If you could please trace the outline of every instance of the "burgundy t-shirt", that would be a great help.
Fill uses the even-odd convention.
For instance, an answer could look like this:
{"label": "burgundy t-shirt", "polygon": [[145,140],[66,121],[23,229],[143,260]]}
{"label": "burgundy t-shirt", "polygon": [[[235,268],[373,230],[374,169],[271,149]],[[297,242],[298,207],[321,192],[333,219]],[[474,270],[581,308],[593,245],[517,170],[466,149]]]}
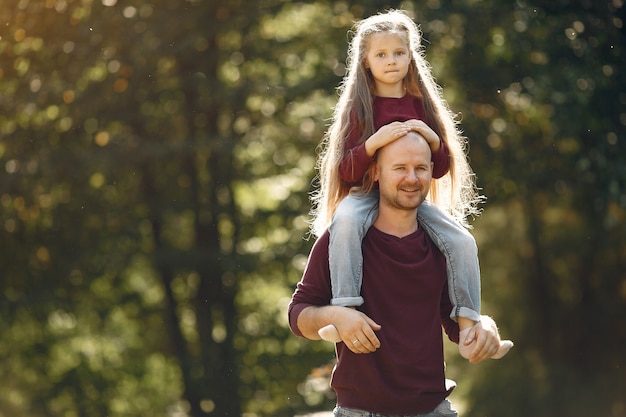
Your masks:
{"label": "burgundy t-shirt", "polygon": [[[448,296],[445,259],[421,227],[414,233],[404,238],[398,238],[371,227],[363,241],[364,275],[361,293],[366,303],[357,308],[383,327],[376,333],[382,345],[375,353],[356,355],[341,342],[336,345],[338,361],[331,380],[331,385],[337,393],[338,405],[378,413],[397,415],[410,415],[430,412],[451,393],[445,388],[442,325],[451,340],[458,343],[458,325],[450,319],[448,313],[452,308]],[[323,306],[329,304],[332,296],[328,263],[328,231],[315,242],[302,280],[298,284],[288,310],[290,326],[295,335],[303,336],[297,326],[297,317],[303,309],[309,306]]]}
{"label": "burgundy t-shirt", "polygon": [[[421,99],[406,94],[403,98],[375,97],[373,102],[374,126],[376,130],[383,126],[395,121],[403,122],[412,119],[423,120],[428,124]],[[339,174],[342,180],[353,186],[359,186],[373,158],[367,155],[364,143],[359,144],[361,133],[358,129],[354,129],[346,140],[345,149],[345,155],[339,166]],[[446,144],[441,139],[439,151],[433,153],[431,159],[434,163],[433,178],[437,179],[443,177],[448,171],[450,167],[449,152]],[[356,125],[357,121],[352,119],[351,124]]]}

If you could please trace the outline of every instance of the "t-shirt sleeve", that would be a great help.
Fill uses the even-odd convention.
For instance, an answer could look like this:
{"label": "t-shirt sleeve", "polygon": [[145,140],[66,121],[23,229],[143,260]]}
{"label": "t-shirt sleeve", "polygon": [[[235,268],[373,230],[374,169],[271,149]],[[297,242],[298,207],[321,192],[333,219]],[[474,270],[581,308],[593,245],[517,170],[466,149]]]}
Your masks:
{"label": "t-shirt sleeve", "polygon": [[290,329],[297,336],[303,337],[303,336],[297,325],[297,320],[300,313],[306,308],[310,306],[320,306],[329,305],[332,295],[328,257],[329,234],[327,230],[314,244],[308,259],[302,279],[297,285],[287,310]]}
{"label": "t-shirt sleeve", "polygon": [[449,147],[442,140],[440,146],[437,152],[432,153],[431,159],[434,164],[432,178],[438,179],[442,177],[449,171],[450,167],[450,160]]}

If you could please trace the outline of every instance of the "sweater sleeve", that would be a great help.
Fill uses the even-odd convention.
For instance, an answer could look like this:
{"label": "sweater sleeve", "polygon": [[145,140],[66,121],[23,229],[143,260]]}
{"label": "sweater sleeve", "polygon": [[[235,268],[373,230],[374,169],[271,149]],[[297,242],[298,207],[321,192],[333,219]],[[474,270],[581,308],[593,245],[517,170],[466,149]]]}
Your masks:
{"label": "sweater sleeve", "polygon": [[[344,157],[341,162],[339,168],[339,174],[341,179],[352,185],[356,185],[360,184],[371,163],[374,159],[367,154],[365,148],[365,143],[363,143],[347,150]],[[433,174],[433,178],[438,179],[442,177],[449,171],[450,165],[450,157],[447,145],[442,141],[439,150],[432,154],[431,159],[434,163]]]}
{"label": "sweater sleeve", "polygon": [[459,328],[458,323],[451,319],[450,314],[449,314],[453,307],[451,303],[449,297],[448,286],[447,283],[444,287],[444,291],[442,291],[440,314],[442,326],[446,334],[451,341],[458,344],[459,342]]}
{"label": "sweater sleeve", "polygon": [[287,310],[290,329],[297,336],[303,337],[302,333],[297,325],[297,320],[300,313],[306,308],[310,306],[320,306],[329,305],[332,295],[328,257],[329,232],[327,231],[317,240],[312,249],[302,278],[297,285]]}
{"label": "sweater sleeve", "polygon": [[339,174],[340,178],[351,186],[356,186],[360,185],[365,174],[373,158],[367,155],[365,143],[359,143],[362,131],[358,128],[359,124],[358,118],[354,110],[350,115],[350,124],[351,128],[345,142],[342,159],[339,166]]}
{"label": "sweater sleeve", "polygon": [[340,178],[351,185],[359,185],[373,160],[374,159],[367,154],[365,148],[365,142],[346,151],[345,155],[340,164],[339,171]]}
{"label": "sweater sleeve", "polygon": [[447,146],[442,140],[440,146],[437,152],[432,153],[431,159],[434,164],[433,173],[433,178],[438,179],[442,177],[449,171],[450,167],[450,157],[449,150]]}

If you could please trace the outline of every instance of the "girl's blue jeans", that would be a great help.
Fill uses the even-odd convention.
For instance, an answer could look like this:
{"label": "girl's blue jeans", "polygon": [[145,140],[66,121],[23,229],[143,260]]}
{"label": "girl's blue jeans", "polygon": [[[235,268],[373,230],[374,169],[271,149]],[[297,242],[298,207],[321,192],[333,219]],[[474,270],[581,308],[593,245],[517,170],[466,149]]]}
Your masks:
{"label": "girl's blue jeans", "polygon": [[[363,238],[376,219],[378,208],[379,192],[374,190],[365,195],[350,193],[338,206],[330,226],[329,261],[333,298],[330,304],[344,306],[360,306],[364,301],[360,294],[363,272],[363,260],[361,247]],[[455,320],[460,316],[478,322],[480,318],[480,274],[477,245],[473,237],[463,225],[432,203],[425,201],[418,207],[418,221],[438,248],[446,258],[449,294],[453,308],[449,316]]]}
{"label": "girl's blue jeans", "polygon": [[353,409],[341,407],[336,407],[333,412],[335,417],[458,417],[458,413],[452,408],[449,400],[445,400],[438,405],[436,409],[431,412],[409,416],[395,416],[383,414],[369,412]]}

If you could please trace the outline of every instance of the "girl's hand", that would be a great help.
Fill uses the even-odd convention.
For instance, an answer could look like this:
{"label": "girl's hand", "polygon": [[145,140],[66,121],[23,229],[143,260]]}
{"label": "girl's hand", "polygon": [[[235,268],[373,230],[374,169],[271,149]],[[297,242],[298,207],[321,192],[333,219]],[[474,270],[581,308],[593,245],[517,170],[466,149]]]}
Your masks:
{"label": "girl's hand", "polygon": [[405,122],[404,123],[408,130],[417,132],[423,136],[427,141],[432,152],[438,151],[440,147],[440,138],[425,122],[421,120],[412,119]]}
{"label": "girl's hand", "polygon": [[393,122],[383,126],[376,132],[366,140],[365,145],[366,153],[371,157],[373,157],[377,150],[394,141],[404,136],[413,129],[411,125],[407,125],[407,122]]}

